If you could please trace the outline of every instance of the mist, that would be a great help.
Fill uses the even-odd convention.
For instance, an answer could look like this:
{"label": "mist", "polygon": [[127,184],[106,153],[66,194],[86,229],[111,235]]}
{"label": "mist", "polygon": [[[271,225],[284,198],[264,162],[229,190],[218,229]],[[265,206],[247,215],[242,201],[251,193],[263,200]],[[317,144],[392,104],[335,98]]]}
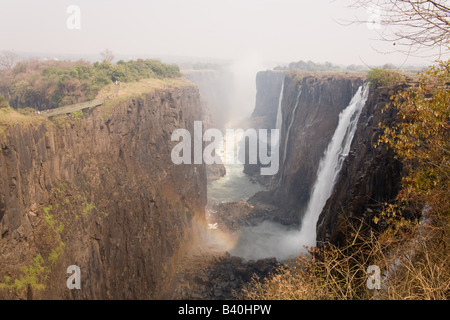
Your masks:
{"label": "mist", "polygon": [[[195,57],[199,59],[218,59],[244,61],[248,58],[276,63],[287,63],[301,59],[324,63],[328,61],[338,64],[362,64],[377,65],[389,62],[399,65],[405,63],[405,55],[395,52],[387,56],[379,52],[393,52],[392,44],[379,41],[378,33],[363,24],[345,25],[345,21],[354,21],[356,17],[367,18],[371,13],[349,8],[351,0],[335,1],[329,0],[311,1],[275,0],[218,1],[200,0],[191,1],[171,0],[134,1],[132,5],[124,1],[66,1],[42,0],[38,2],[19,0],[6,0],[1,2],[3,16],[0,22],[0,29],[9,31],[0,34],[0,50],[11,50],[22,53],[44,53],[51,54],[91,55],[99,59],[99,53],[107,47],[118,56],[163,57]],[[67,21],[70,17],[66,10],[73,4],[80,8],[80,29],[67,29]],[[408,64],[433,62],[434,58],[411,57],[406,60]]]}
{"label": "mist", "polygon": [[237,129],[236,125],[247,125],[246,121],[250,116],[255,106],[256,92],[256,73],[268,67],[268,63],[265,64],[261,56],[254,52],[243,55],[240,59],[234,59],[229,69],[233,76],[233,83],[232,90],[230,93],[230,103],[228,115],[228,127]]}
{"label": "mist", "polygon": [[264,221],[260,225],[243,228],[239,234],[239,238],[235,246],[230,252],[230,254],[241,257],[247,260],[255,260],[274,257],[279,261],[283,261],[297,257],[300,253],[307,253],[306,249],[303,245],[302,235],[297,227],[287,226],[268,221]]}

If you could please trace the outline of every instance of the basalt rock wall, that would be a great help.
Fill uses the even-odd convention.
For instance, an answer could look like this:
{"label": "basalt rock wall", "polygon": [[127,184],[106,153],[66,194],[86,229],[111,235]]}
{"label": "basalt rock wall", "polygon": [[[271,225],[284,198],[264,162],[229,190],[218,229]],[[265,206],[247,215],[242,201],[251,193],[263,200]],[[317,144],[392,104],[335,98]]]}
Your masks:
{"label": "basalt rock wall", "polygon": [[[206,171],[204,165],[174,165],[171,160],[171,151],[176,142],[171,142],[171,133],[177,128],[185,128],[192,132],[194,121],[203,118],[198,88],[188,81],[180,80],[176,83],[159,88],[149,88],[148,92],[138,97],[110,101],[94,110],[86,111],[83,117],[62,117],[44,121],[39,125],[28,126],[18,124],[5,130],[0,140],[0,298],[15,299],[161,299],[170,295],[177,263],[188,247],[196,241],[197,229],[202,227],[206,202]],[[81,271],[81,289],[68,290],[66,283],[68,276],[67,267],[71,265],[78,265]]]}

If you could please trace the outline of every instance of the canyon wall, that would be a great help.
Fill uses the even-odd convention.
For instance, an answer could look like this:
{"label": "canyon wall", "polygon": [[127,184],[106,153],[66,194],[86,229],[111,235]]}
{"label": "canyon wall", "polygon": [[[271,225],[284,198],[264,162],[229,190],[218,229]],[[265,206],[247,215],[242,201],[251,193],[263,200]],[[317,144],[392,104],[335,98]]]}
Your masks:
{"label": "canyon wall", "polygon": [[[203,118],[198,88],[188,81],[178,80],[157,88],[151,88],[140,96],[122,98],[86,112],[83,117],[62,117],[43,121],[38,125],[16,125],[5,130],[0,139],[0,298],[19,299],[160,299],[170,296],[177,263],[181,256],[196,240],[196,236],[204,221],[204,208],[206,204],[206,171],[204,165],[173,165],[170,155],[175,142],[171,142],[171,133],[177,128],[185,128],[193,133],[193,122]],[[72,264],[81,268],[81,290],[69,290],[66,285],[67,269]]]}

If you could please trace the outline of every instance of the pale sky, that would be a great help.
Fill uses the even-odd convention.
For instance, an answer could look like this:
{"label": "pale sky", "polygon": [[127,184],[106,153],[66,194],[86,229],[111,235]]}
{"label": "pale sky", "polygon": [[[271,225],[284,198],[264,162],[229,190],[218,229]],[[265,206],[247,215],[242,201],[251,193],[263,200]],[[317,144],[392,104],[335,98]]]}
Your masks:
{"label": "pale sky", "polygon": [[[12,50],[18,52],[31,52],[69,54],[97,54],[107,48],[118,54],[146,54],[201,57],[228,59],[254,58],[263,61],[288,62],[302,60],[321,62],[329,61],[336,64],[359,64],[378,65],[390,62],[400,66],[406,58],[400,54],[384,54],[377,51],[391,51],[392,44],[374,40],[378,35],[365,24],[348,26],[339,25],[336,20],[353,20],[356,15],[367,19],[369,13],[348,8],[349,0],[150,0],[1,0],[0,9],[2,16],[0,20],[0,50]],[[80,29],[71,30],[65,25],[70,15],[66,11],[71,4],[80,7]],[[429,65],[433,59],[409,58],[407,64]]]}

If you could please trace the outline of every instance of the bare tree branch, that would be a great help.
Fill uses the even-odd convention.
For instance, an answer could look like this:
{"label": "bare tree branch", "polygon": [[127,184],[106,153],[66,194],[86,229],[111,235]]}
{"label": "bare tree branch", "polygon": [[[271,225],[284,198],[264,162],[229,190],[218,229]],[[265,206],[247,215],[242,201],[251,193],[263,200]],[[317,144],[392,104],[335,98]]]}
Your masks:
{"label": "bare tree branch", "polygon": [[1,56],[0,57],[0,68],[9,70],[13,68],[16,63],[19,59],[19,55],[17,53],[10,51],[3,51]]}
{"label": "bare tree branch", "polygon": [[108,61],[106,62],[112,63],[112,62],[114,59],[114,55],[112,51],[108,49],[106,49],[100,53],[101,57],[102,55],[103,61]]}
{"label": "bare tree branch", "polygon": [[[368,19],[358,19],[356,23],[366,23],[370,25],[378,24],[378,28],[383,30],[377,32],[382,40],[392,42],[398,49],[397,51],[410,54],[421,52],[425,50],[438,48],[442,51],[448,52],[450,49],[450,0],[445,0],[355,0],[351,7],[356,8],[364,8],[373,15]],[[407,47],[407,49],[400,49]]]}

